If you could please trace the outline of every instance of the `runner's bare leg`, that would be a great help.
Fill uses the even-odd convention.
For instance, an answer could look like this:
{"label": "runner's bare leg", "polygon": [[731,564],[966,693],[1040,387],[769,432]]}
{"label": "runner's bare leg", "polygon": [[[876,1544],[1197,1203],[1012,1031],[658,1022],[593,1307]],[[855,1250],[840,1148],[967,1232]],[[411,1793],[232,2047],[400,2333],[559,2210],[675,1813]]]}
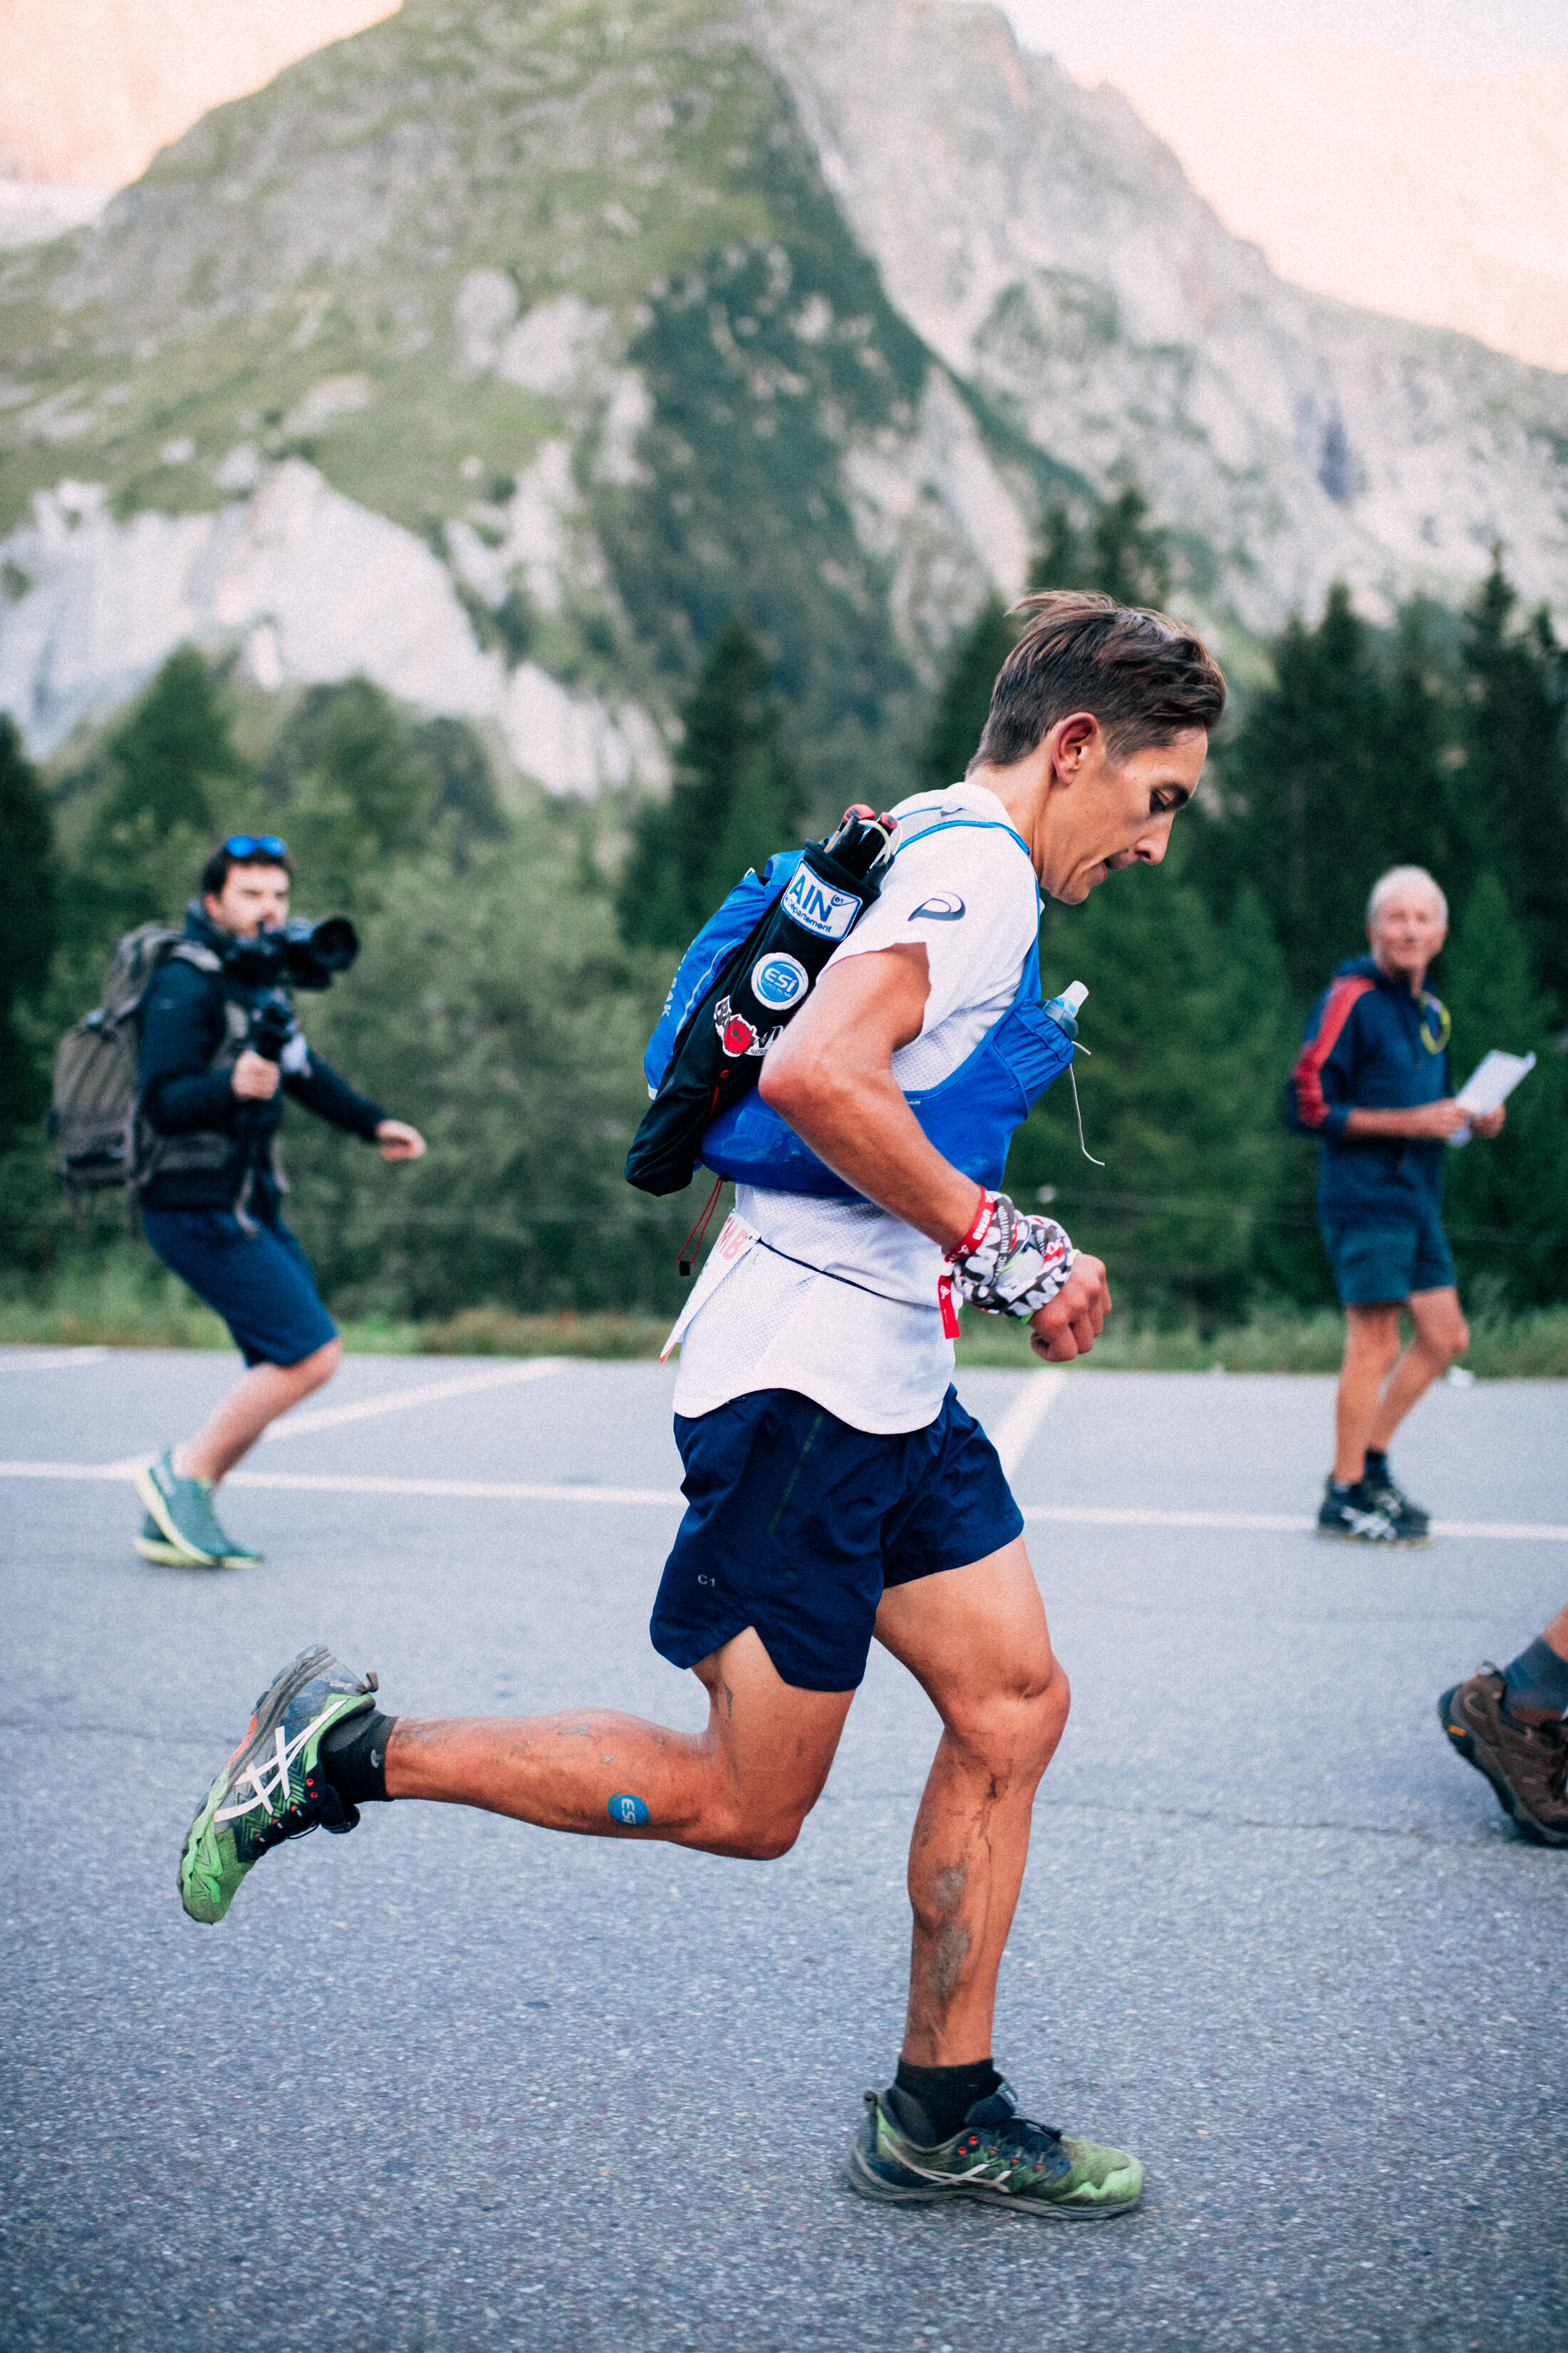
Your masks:
{"label": "runner's bare leg", "polygon": [[1417,1401],[1468,1344],[1469,1334],[1453,1285],[1411,1293],[1406,1303],[1414,1328],[1413,1336],[1394,1366],[1376,1406],[1366,1443],[1385,1452],[1397,1428]]}
{"label": "runner's bare leg", "polygon": [[178,1476],[222,1481],[249,1451],[271,1422],[323,1385],[337,1369],[342,1351],[342,1339],[334,1338],[292,1366],[284,1366],[264,1362],[249,1368],[226,1395],[197,1435],[174,1448],[173,1466]]}
{"label": "runner's bare leg", "polygon": [[996,1981],[1027,1858],[1034,1796],[1066,1725],[1070,1697],[1067,1676],[1054,1658],[1038,1588],[1022,1538],[974,1565],[930,1576],[885,1593],[878,1614],[877,1637],[920,1681],[942,1718],[943,1729],[917,1819],[909,1861],[909,1889],[914,1915],[910,1994],[903,2057],[925,2067],[964,2065],[991,2056]]}
{"label": "runner's bare leg", "polygon": [[[783,1683],[755,1630],[747,1629],[694,1669],[710,1694],[709,1724],[701,1734],[684,1734],[617,1713],[583,1708],[534,1718],[398,1719],[387,1747],[385,1769],[388,1796],[471,1805],[561,1831],[658,1840],[722,1854],[766,1861],[788,1852],[826,1781],[853,1694],[807,1692]],[[608,1799],[620,1792],[637,1795],[648,1810],[648,1827],[638,1831],[611,1821]]]}

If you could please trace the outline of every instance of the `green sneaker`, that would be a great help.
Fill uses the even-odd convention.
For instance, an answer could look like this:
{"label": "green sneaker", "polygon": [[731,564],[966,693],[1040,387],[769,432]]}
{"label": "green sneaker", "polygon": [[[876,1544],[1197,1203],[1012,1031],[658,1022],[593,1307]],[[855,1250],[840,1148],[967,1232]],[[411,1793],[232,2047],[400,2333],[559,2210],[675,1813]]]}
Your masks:
{"label": "green sneaker", "polygon": [[1018,2116],[1016,2094],[1005,2082],[970,2109],[957,2136],[931,2147],[912,2136],[926,2122],[919,2104],[897,2089],[865,2094],[868,2113],[851,2145],[847,2166],[847,2182],[858,2194],[881,2202],[917,2203],[963,2197],[1009,2207],[1019,2213],[1068,2219],[1100,2219],[1129,2211],[1142,2197],[1144,2175],[1139,2160],[1122,2152],[1064,2135]]}
{"label": "green sneaker", "polygon": [[174,1472],[170,1449],[159,1460],[135,1474],[134,1483],[149,1516],[168,1544],[175,1548],[175,1565],[228,1567],[258,1564],[265,1557],[258,1550],[237,1544],[222,1527],[212,1506],[214,1482],[183,1477]]}
{"label": "green sneaker", "polygon": [[319,1827],[342,1834],[354,1828],[360,1818],[358,1809],[345,1804],[320,1767],[321,1741],[333,1726],[370,1708],[378,1680],[374,1673],[356,1680],[321,1645],[303,1651],[258,1698],[246,1736],[211,1786],[183,1844],[177,1883],[184,1910],[195,1920],[212,1926],[223,1918],[247,1872],[272,1847]]}
{"label": "green sneaker", "polygon": [[134,1540],[135,1548],[143,1559],[154,1564],[189,1567],[205,1567],[215,1565],[170,1541],[150,1512],[145,1514],[140,1533]]}

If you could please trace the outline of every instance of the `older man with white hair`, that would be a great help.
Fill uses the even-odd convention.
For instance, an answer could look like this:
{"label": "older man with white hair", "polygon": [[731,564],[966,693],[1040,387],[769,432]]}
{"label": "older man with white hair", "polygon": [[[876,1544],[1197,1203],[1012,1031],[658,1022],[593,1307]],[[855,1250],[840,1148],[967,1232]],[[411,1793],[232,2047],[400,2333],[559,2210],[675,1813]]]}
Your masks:
{"label": "older man with white hair", "polygon": [[[1426,985],[1426,971],[1447,936],[1447,903],[1435,879],[1424,868],[1399,865],[1378,878],[1367,903],[1369,953],[1342,964],[1312,1011],[1287,1093],[1290,1124],[1322,1140],[1317,1206],[1348,1328],[1336,1407],[1336,1456],[1318,1518],[1320,1534],[1349,1542],[1413,1546],[1429,1542],[1428,1515],[1402,1492],[1388,1468],[1388,1451],[1394,1433],[1426,1390],[1468,1344],[1441,1217],[1444,1145],[1468,1121],[1452,1096],[1448,1013]],[[1504,1119],[1500,1109],[1468,1123],[1480,1136],[1495,1136]],[[1413,1336],[1400,1352],[1401,1310],[1409,1314]]]}

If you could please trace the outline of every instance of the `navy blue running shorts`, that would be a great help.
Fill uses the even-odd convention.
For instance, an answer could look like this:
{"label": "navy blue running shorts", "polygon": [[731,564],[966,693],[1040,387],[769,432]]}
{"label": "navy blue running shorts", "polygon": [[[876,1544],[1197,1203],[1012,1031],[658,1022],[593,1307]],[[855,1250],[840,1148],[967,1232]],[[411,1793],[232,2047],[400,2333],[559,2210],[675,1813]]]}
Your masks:
{"label": "navy blue running shorts", "polygon": [[675,1416],[688,1506],[664,1571],[649,1629],[654,1647],[675,1665],[689,1669],[746,1628],[755,1628],[781,1680],[793,1687],[823,1692],[851,1691],[863,1680],[878,1606],[884,1589],[980,1560],[1021,1535],[1023,1523],[992,1443],[950,1388],[936,1420],[919,1431],[884,1436],[858,1430],[799,1393],[778,1388],[746,1394],[694,1419]]}
{"label": "navy blue running shorts", "polygon": [[1342,1303],[1347,1306],[1403,1302],[1411,1293],[1447,1288],[1455,1284],[1455,1269],[1446,1237],[1436,1213],[1419,1221],[1389,1221],[1386,1225],[1323,1226],[1322,1230]]}
{"label": "navy blue running shorts", "polygon": [[318,1293],[310,1266],[300,1243],[280,1219],[258,1219],[249,1234],[231,1211],[202,1208],[144,1209],[142,1217],[146,1236],[158,1256],[224,1319],[248,1367],[265,1362],[286,1367],[298,1363],[337,1336],[337,1329]]}

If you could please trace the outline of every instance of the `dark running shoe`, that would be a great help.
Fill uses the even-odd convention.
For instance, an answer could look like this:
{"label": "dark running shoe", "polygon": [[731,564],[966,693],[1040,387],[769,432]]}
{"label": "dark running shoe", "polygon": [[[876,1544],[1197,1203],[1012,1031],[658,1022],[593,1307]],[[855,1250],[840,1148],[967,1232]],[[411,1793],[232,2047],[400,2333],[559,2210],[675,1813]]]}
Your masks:
{"label": "dark running shoe", "polygon": [[1528,1725],[1509,1715],[1503,1706],[1504,1676],[1492,1662],[1483,1662],[1472,1676],[1444,1694],[1438,1703],[1439,1721],[1457,1752],[1490,1781],[1500,1803],[1527,1839],[1544,1846],[1568,1847],[1568,1724]]}
{"label": "dark running shoe", "polygon": [[845,2171],[848,2186],[860,2195],[880,2202],[909,2204],[964,2198],[1007,2207],[1019,2213],[1068,2219],[1100,2219],[1126,2211],[1137,2203],[1143,2189],[1143,2170],[1136,2158],[1068,2136],[1019,2116],[1012,2088],[1004,2083],[971,2108],[957,2136],[928,2147],[913,2137],[925,2119],[918,2104],[896,2089],[865,2094],[867,2115],[851,2145]]}
{"label": "dark running shoe", "polygon": [[1419,1548],[1430,1542],[1430,1534],[1424,1522],[1418,1526],[1384,1506],[1372,1493],[1364,1482],[1344,1488],[1337,1488],[1331,1477],[1327,1482],[1317,1523],[1318,1535],[1341,1541],[1396,1548]]}
{"label": "dark running shoe", "polygon": [[1376,1464],[1369,1452],[1362,1485],[1375,1504],[1396,1521],[1422,1535],[1430,1534],[1430,1516],[1426,1510],[1414,1503],[1403,1491],[1389,1472],[1385,1458]]}
{"label": "dark running shoe", "polygon": [[320,1762],[321,1741],[335,1725],[370,1708],[378,1680],[373,1673],[360,1681],[340,1666],[323,1646],[303,1651],[258,1698],[247,1734],[213,1783],[184,1839],[177,1882],[184,1911],[196,1921],[212,1926],[224,1917],[245,1875],[271,1847],[319,1827],[342,1834],[360,1820],[358,1809],[344,1802],[327,1779]]}

